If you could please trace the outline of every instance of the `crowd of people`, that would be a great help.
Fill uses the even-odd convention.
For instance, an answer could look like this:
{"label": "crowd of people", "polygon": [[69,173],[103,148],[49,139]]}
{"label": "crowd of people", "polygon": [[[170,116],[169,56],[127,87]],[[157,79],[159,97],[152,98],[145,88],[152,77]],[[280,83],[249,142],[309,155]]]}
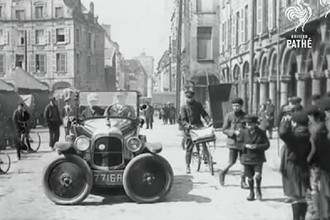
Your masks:
{"label": "crowd of people", "polygon": [[160,110],[159,117],[160,120],[163,120],[163,123],[166,124],[175,124],[176,122],[176,109],[173,103],[171,103],[167,102],[169,103],[163,105]]}

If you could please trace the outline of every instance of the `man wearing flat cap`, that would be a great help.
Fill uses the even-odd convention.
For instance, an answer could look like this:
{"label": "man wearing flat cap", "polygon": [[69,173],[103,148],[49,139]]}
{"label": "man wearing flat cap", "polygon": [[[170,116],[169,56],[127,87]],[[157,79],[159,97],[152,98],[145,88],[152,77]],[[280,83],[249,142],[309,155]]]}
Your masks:
{"label": "man wearing flat cap", "polygon": [[[222,171],[219,176],[219,180],[221,185],[225,185],[225,176],[231,167],[236,163],[237,159],[241,154],[241,146],[236,139],[241,135],[241,131],[244,127],[245,121],[244,123],[244,118],[246,114],[242,109],[243,105],[243,100],[240,98],[236,98],[231,101],[233,111],[229,112],[225,117],[223,125],[223,134],[227,135],[227,139],[226,144],[229,149],[229,160],[228,164]],[[245,181],[245,176],[243,172],[243,168],[242,166],[241,181],[241,188],[248,188],[248,187]]]}
{"label": "man wearing flat cap", "polygon": [[49,100],[50,100],[50,103],[45,107],[44,116],[45,119],[47,123],[49,130],[49,134],[50,136],[49,141],[49,145],[53,150],[55,143],[59,140],[60,134],[60,126],[62,125],[62,121],[61,117],[60,112],[56,103],[56,98],[53,96],[51,96]]}
{"label": "man wearing flat cap", "polygon": [[246,128],[242,130],[242,135],[238,136],[238,141],[243,143],[242,148],[241,162],[244,166],[244,173],[246,177],[247,175],[249,187],[250,192],[247,198],[248,201],[252,201],[255,199],[254,184],[255,181],[256,185],[256,197],[258,200],[262,200],[261,185],[262,175],[262,171],[263,163],[266,162],[265,151],[269,148],[270,144],[265,132],[261,130],[258,126],[258,117],[254,115],[246,115],[245,118]]}
{"label": "man wearing flat cap", "polygon": [[209,124],[210,120],[210,119],[207,113],[201,103],[194,100],[194,91],[192,90],[187,89],[185,92],[186,98],[186,104],[182,106],[181,111],[181,119],[179,123],[181,124],[184,130],[186,137],[186,154],[185,158],[186,162],[186,172],[187,174],[191,173],[191,171],[190,166],[192,153],[194,145],[190,137],[190,129],[194,127],[197,128],[203,127],[203,124],[201,120],[202,116],[207,124]]}

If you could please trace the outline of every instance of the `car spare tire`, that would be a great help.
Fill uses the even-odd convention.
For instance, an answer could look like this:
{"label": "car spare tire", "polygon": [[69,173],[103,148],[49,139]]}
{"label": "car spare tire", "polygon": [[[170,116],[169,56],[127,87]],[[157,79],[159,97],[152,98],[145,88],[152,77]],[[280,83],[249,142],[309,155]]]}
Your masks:
{"label": "car spare tire", "polygon": [[124,171],[123,178],[123,183],[126,194],[133,200],[139,203],[152,203],[160,201],[168,194],[172,186],[173,180],[173,171],[168,161],[161,156],[149,153],[139,155],[131,160],[127,166]]}
{"label": "car spare tire", "polygon": [[83,159],[78,156],[74,155],[61,155],[53,160],[47,165],[43,171],[43,175],[42,184],[44,192],[48,198],[52,201],[57,204],[64,205],[69,205],[78,204],[82,202],[89,194],[91,190],[93,183],[93,177],[92,172],[89,166]]}

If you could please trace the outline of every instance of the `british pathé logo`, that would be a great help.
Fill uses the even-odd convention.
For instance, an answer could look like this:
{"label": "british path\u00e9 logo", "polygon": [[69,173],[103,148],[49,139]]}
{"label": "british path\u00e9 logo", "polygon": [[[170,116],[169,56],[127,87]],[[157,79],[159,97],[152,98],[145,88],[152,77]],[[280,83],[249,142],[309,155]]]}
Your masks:
{"label": "british path\u00e9 logo", "polygon": [[[285,12],[286,17],[291,21],[295,21],[297,24],[295,30],[296,33],[299,27],[301,27],[302,32],[306,31],[304,29],[306,24],[310,19],[312,15],[312,9],[309,4],[303,2],[303,0],[297,0],[297,5],[288,7]],[[312,41],[310,37],[308,35],[304,34],[292,34],[288,40],[287,38],[287,46],[291,48],[312,48]],[[324,0],[322,1],[326,1],[328,0]]]}
{"label": "british path\u00e9 logo", "polygon": [[288,7],[285,12],[286,17],[291,21],[296,21],[297,23],[297,27],[296,25],[295,31],[297,31],[300,26],[303,32],[304,30],[305,24],[308,22],[312,15],[312,10],[309,4],[303,2],[303,0],[297,0],[297,5]]}
{"label": "british path\u00e9 logo", "polygon": [[[330,0],[320,0],[320,5],[324,7],[325,7],[325,6],[329,8],[330,4]],[[327,16],[330,11],[330,9],[329,9],[326,14],[325,17],[326,19],[327,17]]]}

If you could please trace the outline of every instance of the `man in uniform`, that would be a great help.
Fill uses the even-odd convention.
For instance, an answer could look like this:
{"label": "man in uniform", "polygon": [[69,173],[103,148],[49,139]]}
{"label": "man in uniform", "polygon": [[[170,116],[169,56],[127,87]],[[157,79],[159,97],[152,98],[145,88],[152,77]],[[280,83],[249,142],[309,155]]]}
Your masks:
{"label": "man in uniform", "polygon": [[56,100],[54,96],[51,96],[50,98],[50,102],[45,108],[44,117],[46,121],[49,128],[49,132],[50,136],[49,141],[49,145],[53,150],[55,143],[59,140],[60,134],[60,126],[62,123],[62,121],[58,107],[56,103]]}
{"label": "man in uniform", "polygon": [[186,99],[186,104],[182,106],[181,111],[181,123],[184,129],[187,138],[186,139],[186,154],[185,158],[186,162],[186,172],[187,174],[191,173],[190,165],[194,144],[190,136],[190,129],[193,127],[199,128],[204,126],[201,120],[201,117],[203,117],[206,123],[209,124],[210,120],[208,115],[201,103],[194,100],[194,91],[188,89],[185,91]]}
{"label": "man in uniform", "polygon": [[98,98],[99,100],[97,93],[89,93],[87,97],[88,104],[89,106],[81,113],[81,117],[84,118],[94,117],[103,116],[104,112],[101,108],[97,106],[98,102]]}
{"label": "man in uniform", "polygon": [[[241,154],[241,146],[236,139],[241,135],[241,131],[244,126],[244,118],[246,114],[242,109],[243,105],[243,100],[240,98],[236,98],[231,101],[233,111],[229,112],[225,117],[223,127],[223,134],[227,135],[227,139],[226,143],[229,150],[229,162],[228,164],[219,175],[219,180],[221,185],[225,185],[225,176],[231,167],[236,163],[237,159]],[[243,172],[243,168],[242,166],[241,181],[241,188],[247,189],[248,187],[245,181],[245,176]]]}

